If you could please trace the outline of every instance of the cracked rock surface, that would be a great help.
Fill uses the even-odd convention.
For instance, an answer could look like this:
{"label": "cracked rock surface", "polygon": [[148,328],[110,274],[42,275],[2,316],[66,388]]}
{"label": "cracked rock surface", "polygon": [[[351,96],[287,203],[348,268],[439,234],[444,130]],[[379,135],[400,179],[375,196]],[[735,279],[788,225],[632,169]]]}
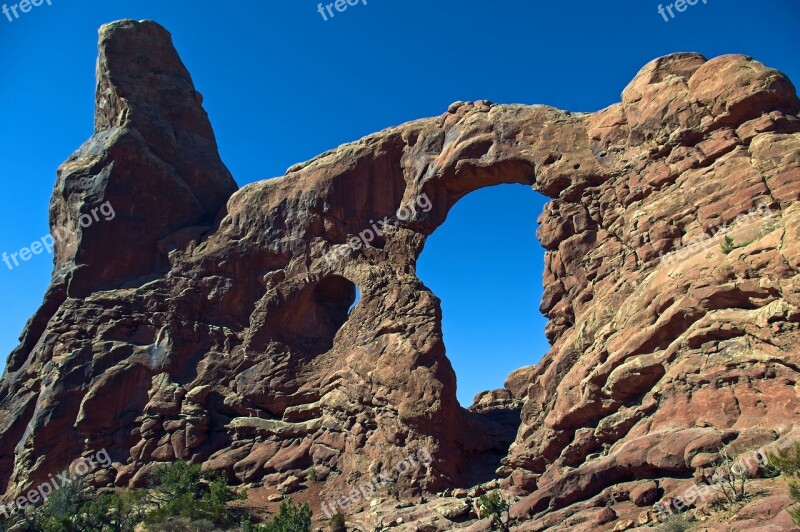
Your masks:
{"label": "cracked rock surface", "polygon": [[[433,462],[400,477],[393,490],[411,495],[475,486],[494,477],[519,498],[511,515],[544,528],[580,514],[587,525],[613,528],[618,517],[595,505],[611,486],[626,486],[630,512],[638,511],[708,466],[723,443],[750,449],[788,436],[800,417],[797,383],[800,360],[800,101],[787,77],[746,56],[730,55],[708,60],[696,54],[675,54],[648,63],[622,93],[622,102],[595,113],[577,114],[543,106],[458,102],[444,114],[384,130],[291,167],[284,176],[238,188],[222,162],[199,94],[164,29],[152,22],[119,21],[101,28],[94,135],[60,169],[51,204],[51,227],[71,229],[73,236],[56,247],[54,278],[41,307],[29,322],[0,382],[0,491],[8,498],[103,447],[115,463],[90,477],[96,485],[139,485],[155,464],[181,459],[203,463],[241,482],[282,482],[314,465],[327,477],[326,490],[334,495],[426,448]],[[505,183],[527,184],[551,199],[540,217],[539,240],[547,250],[542,301],[551,348],[540,364],[512,372],[504,389],[480,394],[469,411],[456,402],[456,380],[442,340],[440,300],[415,276],[416,259],[456,201],[478,188]],[[115,219],[80,228],[77,217],[107,200],[116,208]],[[461,516],[462,502],[443,501],[437,513]],[[431,208],[397,212],[424,195]],[[353,244],[369,228],[382,229],[369,243]],[[732,240],[732,249],[723,250],[723,233]],[[362,298],[351,312],[357,286]]]}

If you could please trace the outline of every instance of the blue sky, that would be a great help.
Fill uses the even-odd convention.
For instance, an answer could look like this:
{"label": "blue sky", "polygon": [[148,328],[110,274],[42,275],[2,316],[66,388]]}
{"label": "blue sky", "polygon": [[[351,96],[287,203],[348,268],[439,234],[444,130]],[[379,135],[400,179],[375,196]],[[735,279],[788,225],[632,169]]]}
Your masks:
{"label": "blue sky", "polygon": [[[97,27],[119,18],[154,19],[169,29],[204,101],[216,132],[222,157],[240,185],[280,175],[290,166],[340,144],[408,120],[441,114],[453,101],[487,99],[502,103],[541,103],[575,111],[595,111],[617,101],[624,86],[648,60],[676,51],[699,51],[708,57],[743,52],[800,80],[799,42],[800,4],[796,1],[709,0],[688,8],[667,23],[658,12],[659,3],[646,0],[591,2],[542,2],[530,0],[367,0],[326,21],[317,11],[317,2],[304,0],[235,2],[126,0],[51,0],[10,22],[0,13],[0,165],[5,193],[0,196],[0,252],[15,252],[48,233],[47,209],[57,166],[91,135]],[[505,186],[476,192],[462,200],[429,242],[420,260],[418,275],[443,301],[445,342],[459,379],[459,400],[467,404],[479,390],[501,387],[510,370],[536,362],[548,348],[538,307],[541,295],[542,251],[535,239],[536,220],[545,200],[523,186]],[[0,351],[7,353],[14,347],[25,322],[41,302],[52,268],[51,257],[42,253],[11,272],[0,262]]]}

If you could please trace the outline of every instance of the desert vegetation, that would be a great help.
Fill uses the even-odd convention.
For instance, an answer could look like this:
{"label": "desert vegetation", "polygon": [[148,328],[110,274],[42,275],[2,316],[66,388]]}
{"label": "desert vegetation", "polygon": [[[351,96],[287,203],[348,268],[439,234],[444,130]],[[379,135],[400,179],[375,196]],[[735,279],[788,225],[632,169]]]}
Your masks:
{"label": "desert vegetation", "polygon": [[509,511],[510,505],[497,490],[483,495],[479,499],[480,513],[481,517],[491,517],[492,521],[492,530],[509,531]]}
{"label": "desert vegetation", "polygon": [[122,492],[95,489],[77,482],[69,484],[54,492],[40,507],[18,515],[0,525],[0,532],[80,532],[84,531],[107,532],[131,532],[135,531],[170,532],[240,531],[245,532],[308,532],[311,528],[312,512],[308,504],[294,504],[290,501],[283,501],[278,513],[265,523],[256,523],[245,509],[232,507],[231,502],[245,499],[245,492],[228,486],[225,478],[220,474],[202,470],[199,465],[177,462],[161,467],[155,471],[150,487],[142,490],[133,489]]}
{"label": "desert vegetation", "polygon": [[768,458],[770,466],[785,479],[788,484],[789,494],[792,500],[796,503],[786,511],[791,515],[794,524],[800,526],[800,441],[796,441],[791,448],[781,451],[776,454],[771,454]]}

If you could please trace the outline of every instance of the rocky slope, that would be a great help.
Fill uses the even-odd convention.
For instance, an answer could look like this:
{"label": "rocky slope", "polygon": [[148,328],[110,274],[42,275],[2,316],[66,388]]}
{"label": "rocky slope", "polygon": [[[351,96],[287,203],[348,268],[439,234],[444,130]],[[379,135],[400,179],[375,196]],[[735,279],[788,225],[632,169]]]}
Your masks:
{"label": "rocky slope", "polygon": [[[791,439],[800,414],[797,385],[800,337],[800,101],[786,77],[748,57],[677,54],[648,63],[624,91],[620,103],[593,114],[575,114],[543,106],[455,103],[445,114],[385,130],[292,167],[285,176],[237,188],[221,160],[200,97],[164,29],[152,22],[121,21],[101,27],[95,134],[60,169],[51,204],[51,225],[73,235],[57,247],[53,280],[40,310],[31,318],[0,382],[0,490],[8,498],[104,447],[115,464],[90,476],[96,485],[140,485],[154,464],[179,459],[201,462],[241,482],[274,485],[313,466],[326,481],[322,497],[337,497],[371,476],[390,472],[410,453],[429,452],[431,457],[385,489],[407,498],[491,480],[519,499],[512,512],[523,530],[626,527],[630,517],[653,521],[646,507],[680,492],[709,467],[723,443],[742,450]],[[426,241],[458,200],[478,188],[505,183],[524,183],[552,199],[540,217],[539,241],[547,250],[543,302],[552,348],[539,365],[514,371],[504,389],[481,395],[471,410],[459,408],[455,378],[442,341],[440,301],[417,278],[414,265]],[[82,228],[77,219],[107,200],[118,216]],[[357,286],[363,296],[351,312]]]}

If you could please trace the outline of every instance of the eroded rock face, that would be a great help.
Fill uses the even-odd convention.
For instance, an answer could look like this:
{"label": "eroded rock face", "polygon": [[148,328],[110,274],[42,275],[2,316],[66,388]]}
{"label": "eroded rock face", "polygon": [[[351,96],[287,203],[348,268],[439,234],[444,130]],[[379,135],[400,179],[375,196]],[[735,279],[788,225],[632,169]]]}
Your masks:
{"label": "eroded rock face", "polygon": [[[539,473],[538,490],[515,507],[516,516],[526,518],[597,496],[611,483],[685,476],[707,466],[723,443],[746,449],[766,444],[789,432],[800,420],[800,405],[796,391],[800,315],[799,240],[800,148],[795,91],[784,77],[743,56],[725,56],[709,61],[691,54],[658,59],[645,67],[623,93],[623,102],[586,118],[586,133],[610,172],[602,184],[582,190],[577,203],[554,201],[543,217],[540,239],[548,249],[543,310],[552,318],[548,330],[554,346],[540,365],[515,372],[507,386],[526,399],[522,425],[506,465]],[[732,239],[734,248],[725,254],[724,237]],[[665,482],[658,495],[671,491]]]}
{"label": "eroded rock face", "polygon": [[[707,60],[696,54],[677,54],[650,62],[624,91],[621,103],[593,114],[576,114],[540,106],[457,103],[441,116],[385,130],[290,168],[284,176],[237,190],[218,157],[201,102],[165,31],[153,23],[124,21],[101,28],[96,134],[61,169],[51,208],[54,227],[98,202],[111,201],[118,213],[113,225],[96,224],[56,251],[57,275],[41,309],[29,324],[0,384],[0,490],[11,495],[82,456],[106,447],[115,463],[96,483],[138,484],[153,464],[179,459],[199,461],[243,482],[282,480],[313,465],[327,476],[326,488],[335,496],[367,476],[389,470],[410,453],[427,449],[434,461],[401,477],[394,489],[409,493],[477,483],[501,456],[503,485],[525,495],[513,515],[535,521],[580,502],[587,518],[612,527],[615,517],[591,504],[610,485],[631,481],[632,498],[643,502],[662,496],[669,477],[682,478],[699,468],[721,443],[759,444],[772,441],[796,423],[800,410],[797,394],[800,232],[800,103],[790,82],[781,74],[741,55]],[[552,348],[540,365],[513,372],[504,390],[481,395],[469,412],[457,405],[455,375],[444,351],[439,301],[416,276],[415,264],[425,242],[460,198],[477,189],[503,183],[526,183],[552,199],[541,216],[539,238],[547,250],[543,302]],[[664,255],[726,223],[735,248],[725,255],[717,239],[663,259]],[[521,404],[521,423],[510,451],[507,432]],[[363,297],[349,313],[358,286]]]}
{"label": "eroded rock face", "polygon": [[[128,21],[106,26],[100,32],[94,135],[60,167],[51,205],[51,224],[54,230],[66,231],[72,237],[57,242],[56,269],[67,271],[67,290],[71,297],[83,297],[99,289],[110,289],[145,276],[165,273],[169,266],[167,255],[186,238],[208,231],[228,199],[238,188],[218,155],[215,136],[189,74],[172,45],[169,33],[156,23]],[[79,219],[107,201],[115,216],[97,217]]]}

